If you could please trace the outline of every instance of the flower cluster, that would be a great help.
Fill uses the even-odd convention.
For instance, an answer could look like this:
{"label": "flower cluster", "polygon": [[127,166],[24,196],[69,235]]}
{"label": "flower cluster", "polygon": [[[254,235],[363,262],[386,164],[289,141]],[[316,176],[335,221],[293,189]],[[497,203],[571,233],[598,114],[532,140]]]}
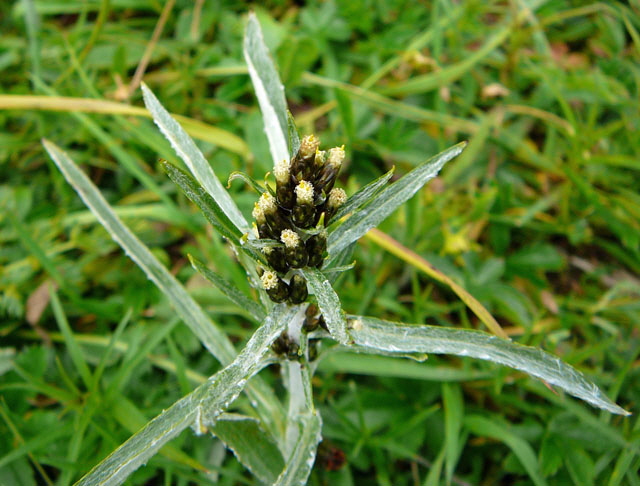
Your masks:
{"label": "flower cluster", "polygon": [[294,270],[306,267],[321,267],[326,253],[327,235],[325,228],[347,197],[343,189],[335,188],[334,184],[345,155],[343,147],[336,147],[326,151],[319,150],[319,140],[312,134],[302,140],[298,152],[290,161],[282,160],[276,164],[273,171],[276,181],[275,191],[265,191],[255,205],[253,213],[258,239],[275,240],[275,244],[262,249],[270,268],[262,271],[261,278],[262,286],[273,301],[300,304],[308,298],[306,282],[303,276]]}

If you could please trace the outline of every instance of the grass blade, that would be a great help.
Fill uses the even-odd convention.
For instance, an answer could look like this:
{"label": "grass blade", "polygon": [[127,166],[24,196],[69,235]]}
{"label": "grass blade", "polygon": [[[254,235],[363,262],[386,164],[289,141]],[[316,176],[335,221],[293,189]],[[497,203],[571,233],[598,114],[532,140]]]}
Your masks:
{"label": "grass blade", "polygon": [[617,414],[626,415],[630,414],[607,398],[597,386],[588,380],[578,371],[558,358],[539,349],[517,344],[479,331],[432,326],[414,325],[414,326],[367,317],[353,316],[351,336],[356,344],[369,348],[399,353],[418,352],[436,354],[449,354],[472,357],[497,363],[519,370],[541,379],[564,390],[568,393],[604,410]]}
{"label": "grass blade", "polygon": [[340,343],[345,345],[349,343],[349,337],[346,330],[346,319],[340,303],[339,298],[330,283],[326,278],[318,269],[312,268],[306,268],[301,270],[307,281],[311,291],[316,296],[319,307],[329,329],[331,335]]}
{"label": "grass blade", "polygon": [[214,272],[207,268],[205,264],[189,254],[189,259],[192,265],[197,271],[214,285],[222,292],[233,302],[253,316],[256,320],[261,321],[265,318],[265,313],[263,308],[240,291],[233,285],[225,279]]}
{"label": "grass blade", "polygon": [[143,83],[142,88],[145,104],[150,112],[156,124],[194,176],[202,185],[240,232],[248,231],[248,224],[236,205],[217,177],[202,153],[180,124],[171,116],[147,86]]}
{"label": "grass blade", "polygon": [[263,358],[272,343],[279,335],[296,313],[298,309],[284,305],[277,305],[272,311],[263,324],[253,335],[243,350],[231,364],[208,379],[206,383],[200,386],[159,415],[107,457],[78,482],[78,486],[120,485],[133,472],[157,452],[161,447],[187,427],[193,426],[197,433],[204,433],[209,425],[232,403],[245,386],[248,379],[260,370],[264,364]]}
{"label": "grass blade", "polygon": [[153,255],[149,250],[121,221],[95,186],[67,155],[51,142],[44,140],[43,145],[62,173],[113,238],[156,285],[171,302],[182,319],[208,350],[223,364],[231,362],[236,353],[227,336],[211,320],[185,289]]}
{"label": "grass blade", "polygon": [[299,424],[300,431],[299,438],[293,451],[285,467],[274,486],[303,486],[307,484],[307,480],[311,471],[314,462],[318,444],[321,440],[321,430],[322,422],[318,412],[303,415]]}
{"label": "grass blade", "polygon": [[284,89],[264,41],[259,23],[254,13],[250,13],[248,19],[244,40],[244,56],[247,63],[249,72],[262,113],[265,129],[274,163],[284,160],[289,160],[288,144],[289,136],[289,127]]}
{"label": "grass blade", "polygon": [[357,240],[372,228],[376,226],[416,193],[426,182],[436,176],[445,163],[459,155],[466,146],[466,142],[462,142],[448,149],[422,163],[393,184],[378,193],[367,205],[356,212],[333,232],[329,235],[328,244],[328,250],[331,258],[336,254],[353,242]]}

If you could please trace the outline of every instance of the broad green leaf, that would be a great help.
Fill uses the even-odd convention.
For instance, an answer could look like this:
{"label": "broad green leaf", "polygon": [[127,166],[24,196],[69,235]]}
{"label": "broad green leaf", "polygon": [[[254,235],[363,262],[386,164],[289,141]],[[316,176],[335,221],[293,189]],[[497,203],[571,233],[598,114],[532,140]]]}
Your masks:
{"label": "broad green leaf", "polygon": [[289,126],[287,116],[287,110],[283,87],[272,59],[265,44],[259,23],[254,13],[249,13],[244,40],[244,56],[247,63],[249,72],[263,116],[265,131],[269,142],[272,158],[274,163],[284,160],[289,160],[288,142],[289,138]]}
{"label": "broad green leaf", "polygon": [[466,145],[466,141],[452,147],[422,163],[396,182],[379,192],[367,205],[356,211],[341,225],[328,236],[328,250],[331,258],[351,243],[356,241],[371,229],[379,224],[401,205],[409,199],[428,181],[436,176],[445,163],[460,154]]}
{"label": "broad green leaf", "polygon": [[339,209],[333,217],[332,220],[337,221],[341,218],[370,201],[375,195],[389,180],[392,176],[396,168],[392,168],[388,172],[366,185],[348,199],[343,206],[339,208]]}
{"label": "broad green leaf", "polygon": [[193,267],[203,276],[213,284],[233,302],[241,308],[245,310],[257,320],[260,321],[264,319],[265,313],[262,307],[239,290],[231,283],[208,268],[202,262],[190,255],[189,259]]}
{"label": "broad green leaf", "polygon": [[234,202],[217,177],[202,153],[193,141],[181,126],[167,111],[147,86],[143,83],[142,88],[145,105],[150,112],[156,124],[194,176],[237,228],[239,232],[247,231],[249,227],[245,219]]}
{"label": "broad green leaf", "polygon": [[149,250],[121,221],[95,186],[67,155],[51,142],[44,140],[43,145],[60,170],[111,236],[158,287],[171,302],[182,319],[208,350],[223,364],[231,362],[236,353],[227,336],[211,320],[176,279],[156,258]]}
{"label": "broad green leaf", "polygon": [[316,411],[301,416],[298,424],[300,431],[298,440],[294,449],[277,481],[273,486],[303,486],[307,484],[307,480],[313,466],[317,450],[317,446],[321,439],[321,430],[322,422],[320,416]]}
{"label": "broad green leaf", "polygon": [[246,385],[247,381],[265,365],[264,356],[270,348],[271,343],[278,337],[297,312],[296,308],[278,304],[267,317],[261,327],[256,331],[242,351],[233,362],[211,377],[207,381],[152,420],[93,469],[76,484],[80,486],[115,485],[121,484],[133,472],[157,452],[161,447],[187,427],[192,426],[197,434],[205,433],[218,417],[237,397]]}
{"label": "broad green leaf", "polygon": [[542,475],[536,456],[531,446],[525,440],[510,432],[507,427],[493,420],[477,415],[471,415],[464,418],[464,425],[474,434],[492,438],[502,442],[508,446],[521,463],[531,479],[536,486],[547,486],[547,483]]}
{"label": "broad green leaf", "polygon": [[626,411],[607,398],[597,386],[588,380],[578,371],[558,358],[539,349],[514,343],[480,331],[433,326],[411,325],[386,321],[368,317],[352,316],[350,324],[350,335],[356,345],[374,349],[401,353],[414,352],[467,356],[494,362],[528,373],[562,389],[568,393],[595,406],[616,414],[629,415]]}
{"label": "broad green leaf", "polygon": [[234,244],[238,244],[242,233],[231,221],[212,197],[203,188],[197,181],[185,172],[166,161],[162,160],[162,166],[174,183],[178,185],[191,201],[196,204],[210,224],[222,235],[228,239]]}
{"label": "broad green leaf", "polygon": [[212,433],[225,443],[227,447],[232,450],[237,459],[261,481],[267,484],[274,483],[284,467],[284,460],[277,446],[261,428],[257,420],[250,417],[234,414],[224,414],[211,428]]}
{"label": "broad green leaf", "polygon": [[341,308],[340,300],[330,283],[322,273],[318,269],[312,268],[304,268],[302,272],[307,281],[311,291],[316,297],[321,312],[329,329],[331,335],[340,343],[345,345],[349,343],[349,338],[346,328],[346,320],[344,312]]}

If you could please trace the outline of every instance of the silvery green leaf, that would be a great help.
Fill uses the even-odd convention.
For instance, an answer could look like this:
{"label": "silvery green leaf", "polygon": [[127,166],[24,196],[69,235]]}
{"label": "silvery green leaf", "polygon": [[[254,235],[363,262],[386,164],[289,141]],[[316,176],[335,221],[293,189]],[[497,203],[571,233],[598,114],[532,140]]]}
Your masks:
{"label": "silvery green leaf", "polygon": [[299,135],[295,121],[291,112],[287,109],[288,135],[288,145],[290,157],[292,158],[296,156],[299,150],[300,144],[300,140]]}
{"label": "silvery green leaf", "polygon": [[260,321],[265,318],[265,312],[263,308],[253,300],[248,297],[234,286],[233,284],[206,267],[206,265],[189,254],[189,259],[192,265],[199,273],[213,284],[240,308],[246,311],[257,320]]}
{"label": "silvery green leaf", "polygon": [[256,331],[240,354],[226,367],[211,377],[207,381],[152,420],[94,468],[76,484],[80,486],[106,486],[119,485],[133,472],[157,452],[161,447],[187,427],[191,426],[199,434],[204,433],[236,398],[246,385],[248,380],[265,365],[263,358],[273,341],[278,337],[298,310],[281,304],[277,305],[272,310],[261,327]]}
{"label": "silvery green leaf", "polygon": [[149,250],[121,221],[95,186],[67,155],[51,142],[44,140],[43,145],[62,173],[113,239],[123,248],[129,257],[133,260],[170,300],[176,310],[185,323],[213,355],[223,364],[230,363],[235,355],[235,350],[226,335],[209,318],[178,281],[156,258]]}
{"label": "silvery green leaf", "polygon": [[244,40],[244,56],[247,63],[249,72],[262,113],[266,134],[269,142],[272,158],[274,163],[284,160],[289,160],[288,144],[289,134],[289,128],[287,118],[287,110],[283,87],[274,64],[264,40],[260,26],[256,16],[251,12],[248,17]]}
{"label": "silvery green leaf", "polygon": [[235,244],[239,244],[239,240],[242,234],[238,228],[231,221],[216,202],[195,179],[185,172],[168,162],[163,160],[161,164],[173,182],[177,184],[191,201],[196,204],[210,224],[223,236]]}
{"label": "silvery green leaf", "polygon": [[372,228],[378,225],[396,209],[410,198],[429,180],[436,176],[445,163],[459,155],[466,146],[466,141],[452,147],[424,162],[419,165],[400,179],[378,193],[370,202],[360,209],[356,210],[348,219],[329,235],[328,242],[328,250],[331,258],[351,243],[356,241]]}
{"label": "silvery green leaf", "polygon": [[480,331],[432,326],[400,324],[368,317],[350,316],[351,329],[350,334],[355,343],[366,348],[402,353],[413,352],[467,356],[498,363],[524,372],[541,379],[564,390],[568,393],[595,406],[616,414],[629,415],[626,411],[607,398],[596,385],[589,381],[578,371],[558,358],[539,349],[514,343]]}
{"label": "silvery green leaf", "polygon": [[277,446],[262,429],[258,421],[254,418],[235,414],[223,414],[211,428],[212,433],[222,440],[227,447],[232,450],[238,461],[242,464],[261,481],[267,484],[274,484],[284,467],[284,460]]}
{"label": "silvery green leaf", "polygon": [[370,201],[375,195],[389,180],[392,176],[396,168],[393,168],[386,173],[368,184],[350,197],[348,199],[343,206],[339,208],[335,215],[332,217],[332,221],[337,221],[346,215]]}
{"label": "silvery green leaf", "polygon": [[146,106],[160,130],[169,141],[178,155],[182,159],[193,175],[237,228],[241,232],[249,230],[248,224],[236,205],[215,174],[211,166],[194,142],[176,120],[172,117],[146,85],[142,83],[143,98]]}
{"label": "silvery green leaf", "polygon": [[335,273],[341,273],[350,270],[354,268],[356,263],[354,260],[351,264],[346,265],[336,266],[326,269],[321,272],[326,275],[327,275]]}
{"label": "silvery green leaf", "polygon": [[324,318],[330,333],[338,342],[345,345],[350,342],[346,327],[347,324],[344,312],[341,308],[340,300],[327,278],[318,269],[308,267],[301,270],[307,281],[311,293],[315,295],[321,312]]}
{"label": "silvery green leaf", "polygon": [[291,455],[288,459],[284,469],[273,486],[305,486],[314,463],[318,444],[322,440],[321,431],[322,421],[317,411],[302,415],[299,420],[299,437]]}
{"label": "silvery green leaf", "polygon": [[[95,186],[67,155],[51,142],[43,140],[43,145],[67,180],[80,196],[87,206],[110,235],[123,249],[128,256],[144,271],[147,276],[162,292],[171,303],[180,317],[208,350],[224,365],[230,363],[236,355],[236,351],[227,336],[205,313],[186,290],[115,214],[113,210]],[[274,433],[281,429],[284,416],[282,408],[271,389],[263,381],[256,379],[248,389],[249,395],[257,405],[257,409],[264,424]]]}

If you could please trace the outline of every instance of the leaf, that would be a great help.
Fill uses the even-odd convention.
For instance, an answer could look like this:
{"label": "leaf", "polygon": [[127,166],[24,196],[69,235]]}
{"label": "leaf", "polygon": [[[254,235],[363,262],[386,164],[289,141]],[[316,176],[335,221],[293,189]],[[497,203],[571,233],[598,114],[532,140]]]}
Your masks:
{"label": "leaf", "polygon": [[340,343],[345,345],[350,342],[346,327],[346,319],[340,303],[339,298],[330,283],[318,268],[302,268],[302,272],[307,281],[311,291],[316,297],[321,312],[329,329],[330,335]]}
{"label": "leaf", "polygon": [[239,240],[242,235],[240,231],[231,221],[216,202],[204,189],[198,182],[185,172],[166,161],[161,161],[162,166],[174,183],[176,183],[190,200],[197,205],[209,223],[222,235],[235,244],[239,244]]}
{"label": "leaf", "polygon": [[299,135],[295,121],[291,112],[287,109],[288,135],[288,145],[290,157],[292,158],[296,156],[299,150],[300,144],[300,140]]}
{"label": "leaf", "polygon": [[0,376],[13,369],[14,366],[13,361],[16,353],[15,348],[3,347],[5,348],[0,348]]}
{"label": "leaf", "polygon": [[266,189],[257,182],[252,178],[243,172],[239,171],[233,171],[229,176],[227,186],[230,187],[232,181],[236,179],[241,179],[253,188],[260,195],[266,192]]}
{"label": "leaf", "polygon": [[273,486],[303,486],[307,484],[307,480],[313,466],[317,450],[317,445],[322,440],[321,431],[322,421],[317,411],[305,415],[300,418],[299,423],[300,434],[298,440],[292,453],[287,462],[285,467]]}
{"label": "leaf", "polygon": [[208,268],[202,262],[190,255],[188,255],[190,261],[193,267],[203,276],[213,284],[240,308],[245,310],[257,320],[260,321],[265,318],[265,313],[262,307],[239,290],[231,283]]}
{"label": "leaf", "polygon": [[249,72],[261,110],[272,157],[274,163],[290,159],[288,150],[289,128],[284,90],[273,61],[265,44],[260,26],[255,14],[251,12],[248,17],[244,40],[244,56],[247,63]]}
{"label": "leaf", "polygon": [[356,344],[368,348],[401,353],[414,352],[467,356],[494,362],[528,373],[562,389],[568,393],[604,410],[617,414],[628,415],[626,411],[607,398],[596,385],[589,381],[578,371],[558,358],[539,349],[518,344],[479,331],[432,326],[401,324],[368,317],[351,316],[350,335]]}
{"label": "leaf", "polygon": [[195,143],[176,120],[172,117],[146,85],[142,82],[142,88],[145,105],[152,115],[154,121],[164,135],[169,141],[178,155],[184,162],[194,176],[216,202],[228,218],[237,228],[240,233],[249,229],[248,224],[236,205],[215,174],[213,170]]}
{"label": "leaf", "polygon": [[231,404],[246,385],[248,379],[261,370],[265,363],[262,358],[270,348],[271,343],[278,337],[298,310],[284,305],[276,305],[261,327],[256,331],[242,351],[233,362],[211,377],[203,384],[177,402],[152,420],[100,463],[78,482],[78,486],[119,485],[133,472],[157,452],[161,447],[187,427],[193,426],[197,433],[204,433],[209,425]]}
{"label": "leaf", "polygon": [[460,154],[466,145],[466,141],[448,149],[422,163],[393,184],[381,191],[364,207],[356,211],[341,225],[328,236],[328,250],[331,258],[351,243],[357,240],[371,229],[379,224],[401,205],[409,199],[428,181],[436,176],[445,163]]}
{"label": "leaf", "polygon": [[392,176],[396,168],[394,167],[386,173],[368,184],[362,188],[348,199],[343,206],[339,208],[335,215],[332,218],[333,221],[337,221],[351,212],[370,201],[373,197],[389,180]]}
{"label": "leaf", "polygon": [[169,300],[185,323],[213,355],[223,364],[229,363],[235,355],[235,350],[227,337],[209,318],[171,273],[163,266],[149,250],[121,221],[95,186],[67,155],[51,142],[44,140],[43,145],[60,170],[113,239],[123,248],[128,255],[158,287]]}
{"label": "leaf", "polygon": [[228,448],[232,450],[238,460],[261,481],[267,484],[273,484],[284,467],[284,460],[277,446],[261,428],[257,420],[250,417],[234,414],[224,414],[211,428],[213,434],[223,441]]}
{"label": "leaf", "polygon": [[508,446],[521,463],[531,479],[536,486],[547,486],[547,483],[541,473],[536,456],[532,448],[527,441],[510,432],[507,427],[493,420],[477,415],[470,415],[464,418],[465,426],[470,429],[473,434],[490,437],[502,442]]}

